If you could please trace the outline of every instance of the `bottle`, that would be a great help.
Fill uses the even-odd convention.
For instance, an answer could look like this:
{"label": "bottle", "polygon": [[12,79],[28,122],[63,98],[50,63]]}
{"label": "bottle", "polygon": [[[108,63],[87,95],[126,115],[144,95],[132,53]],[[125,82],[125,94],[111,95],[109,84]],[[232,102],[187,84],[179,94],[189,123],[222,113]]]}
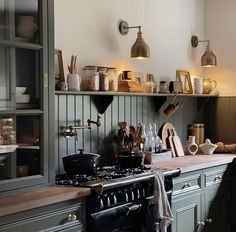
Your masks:
{"label": "bottle", "polygon": [[155,140],[152,130],[152,126],[150,122],[149,125],[147,133],[148,143],[148,147],[149,151],[154,153],[155,151]]}
{"label": "bottle", "polygon": [[148,152],[149,151],[148,146],[148,138],[146,133],[145,124],[142,124],[142,126],[140,130],[140,132],[141,138],[145,138],[144,141],[143,145],[140,147],[142,147],[144,152]]}
{"label": "bottle", "polygon": [[162,142],[160,138],[157,133],[157,129],[155,128],[157,128],[156,123],[153,123],[152,126],[152,130],[155,141],[155,153],[157,153],[161,152],[162,148]]}

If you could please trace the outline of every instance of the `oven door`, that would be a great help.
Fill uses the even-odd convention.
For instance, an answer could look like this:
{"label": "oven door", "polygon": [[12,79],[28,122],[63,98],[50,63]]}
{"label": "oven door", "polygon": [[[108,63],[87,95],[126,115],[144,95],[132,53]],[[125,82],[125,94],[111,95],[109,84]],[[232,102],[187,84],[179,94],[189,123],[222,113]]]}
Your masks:
{"label": "oven door", "polygon": [[159,223],[155,223],[153,216],[153,205],[147,201],[135,204],[136,203],[129,203],[118,206],[108,209],[104,210],[88,215],[87,220],[88,220],[87,227],[88,232],[105,232],[103,231],[110,232],[147,232],[147,231],[151,232],[153,231],[158,232],[157,225]]}

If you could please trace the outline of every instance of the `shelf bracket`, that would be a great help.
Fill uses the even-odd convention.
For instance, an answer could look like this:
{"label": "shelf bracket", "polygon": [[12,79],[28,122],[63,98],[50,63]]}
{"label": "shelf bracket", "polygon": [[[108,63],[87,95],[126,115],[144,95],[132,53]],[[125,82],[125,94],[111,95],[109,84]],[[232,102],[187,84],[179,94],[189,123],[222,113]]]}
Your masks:
{"label": "shelf bracket", "polygon": [[202,109],[206,106],[210,99],[210,97],[203,97],[205,98],[201,97],[197,99],[197,108],[199,111],[204,110]]}
{"label": "shelf bracket", "polygon": [[159,97],[154,97],[155,104],[156,112],[159,112],[161,108],[167,100],[167,96],[157,96]]}
{"label": "shelf bracket", "polygon": [[114,97],[113,95],[94,95],[93,97],[93,101],[97,109],[99,114],[104,114],[106,110],[112,102]]}

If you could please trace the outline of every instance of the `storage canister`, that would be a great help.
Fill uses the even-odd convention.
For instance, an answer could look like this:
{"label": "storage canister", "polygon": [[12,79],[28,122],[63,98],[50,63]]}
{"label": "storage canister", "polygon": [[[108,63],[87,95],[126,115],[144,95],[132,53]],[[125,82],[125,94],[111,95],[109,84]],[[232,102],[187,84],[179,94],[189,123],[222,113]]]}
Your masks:
{"label": "storage canister", "polygon": [[83,69],[84,76],[83,77],[82,85],[84,90],[93,91],[98,91],[99,89],[99,74],[97,70],[98,70],[97,66],[85,66]]}
{"label": "storage canister", "polygon": [[109,91],[109,80],[108,76],[107,67],[98,67],[99,75],[99,90],[102,91]]}
{"label": "storage canister", "polygon": [[189,135],[191,136],[195,136],[195,138],[197,145],[204,143],[204,124],[202,123],[193,123],[195,124],[191,124],[189,127]]}
{"label": "storage canister", "polygon": [[109,86],[109,91],[118,91],[118,78],[116,68],[108,68],[108,72]]}

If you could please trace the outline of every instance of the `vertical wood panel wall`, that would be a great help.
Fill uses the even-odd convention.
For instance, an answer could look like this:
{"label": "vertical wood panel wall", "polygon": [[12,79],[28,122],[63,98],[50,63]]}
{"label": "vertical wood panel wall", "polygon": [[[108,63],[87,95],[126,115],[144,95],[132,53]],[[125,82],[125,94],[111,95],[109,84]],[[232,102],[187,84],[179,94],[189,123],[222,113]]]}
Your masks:
{"label": "vertical wood panel wall", "polygon": [[77,149],[84,148],[86,152],[92,152],[101,154],[100,162],[104,165],[109,164],[114,164],[116,160],[116,150],[117,148],[112,139],[117,130],[117,125],[119,121],[125,121],[130,125],[136,125],[141,122],[146,124],[156,122],[158,130],[166,122],[172,122],[176,128],[178,134],[181,138],[182,142],[185,143],[187,136],[187,125],[194,122],[202,122],[202,118],[203,110],[199,111],[198,109],[197,98],[191,97],[187,98],[179,97],[174,102],[183,102],[184,106],[175,113],[173,117],[169,118],[163,113],[163,111],[173,98],[169,97],[158,113],[156,110],[156,103],[159,98],[157,97],[135,96],[114,96],[113,101],[104,114],[101,115],[101,121],[102,125],[98,128],[92,123],[92,130],[77,130],[78,134],[78,142],[74,137],[67,139],[63,137],[62,133],[65,128],[66,127],[77,124],[78,120],[81,120],[81,124],[87,124],[87,119],[96,120],[97,114],[97,109],[93,102],[93,96],[87,95],[76,95],[58,94],[55,96],[56,116],[55,120],[56,126],[56,145],[57,172],[64,173],[62,161],[62,157],[77,152]]}

